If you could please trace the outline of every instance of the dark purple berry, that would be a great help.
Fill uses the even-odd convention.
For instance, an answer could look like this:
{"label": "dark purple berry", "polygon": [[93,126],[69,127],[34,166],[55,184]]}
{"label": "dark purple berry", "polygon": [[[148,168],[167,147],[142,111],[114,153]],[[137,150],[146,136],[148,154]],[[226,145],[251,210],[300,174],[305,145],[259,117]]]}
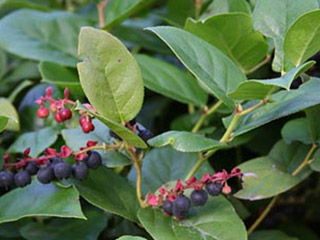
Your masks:
{"label": "dark purple berry", "polygon": [[180,195],[174,200],[172,210],[172,214],[176,217],[181,219],[187,217],[190,207],[191,204],[189,198],[183,195]]}
{"label": "dark purple berry", "polygon": [[121,140],[123,139],[116,134],[116,133],[111,130],[109,130],[109,136],[115,139]]}
{"label": "dark purple berry", "polygon": [[94,151],[91,151],[88,156],[89,157],[85,158],[85,163],[87,164],[88,168],[95,169],[96,169],[100,166],[102,165],[102,160],[101,156],[98,152]]}
{"label": "dark purple berry", "polygon": [[14,176],[12,172],[5,171],[1,171],[0,174],[0,188],[4,188],[2,189],[8,190],[11,185],[12,185],[14,180]]}
{"label": "dark purple berry", "polygon": [[51,166],[47,166],[43,168],[38,171],[37,176],[38,181],[44,184],[48,184],[49,183],[53,180],[54,180],[54,171],[52,166],[50,165]]}
{"label": "dark purple berry", "polygon": [[25,168],[25,170],[29,172],[31,176],[32,175],[35,175],[37,173],[39,169],[35,162],[29,162]]}
{"label": "dark purple berry", "polygon": [[54,169],[54,174],[56,178],[56,179],[60,180],[69,178],[70,174],[71,176],[72,169],[70,165],[69,164],[64,162],[60,162],[60,163],[55,164]]}
{"label": "dark purple berry", "polygon": [[191,194],[191,199],[192,203],[196,206],[201,206],[205,205],[206,201],[207,203],[208,196],[207,192],[205,190],[201,189],[202,190],[194,190]]}
{"label": "dark purple berry", "polygon": [[79,180],[83,180],[87,178],[88,176],[88,169],[87,165],[83,162],[76,162],[78,163],[74,163],[72,167],[72,172],[74,177]]}
{"label": "dark purple berry", "polygon": [[31,178],[30,173],[26,170],[22,170],[24,171],[17,172],[14,176],[14,180],[15,184],[17,187],[21,187],[22,188],[31,183]]}
{"label": "dark purple berry", "polygon": [[153,135],[151,131],[147,129],[139,131],[138,136],[144,140],[146,142],[153,137]]}
{"label": "dark purple berry", "polygon": [[206,184],[206,189],[209,195],[214,196],[216,196],[220,194],[222,190],[223,185],[220,183],[210,183]]}
{"label": "dark purple berry", "polygon": [[171,201],[167,200],[163,202],[163,211],[169,215],[172,215],[173,202]]}

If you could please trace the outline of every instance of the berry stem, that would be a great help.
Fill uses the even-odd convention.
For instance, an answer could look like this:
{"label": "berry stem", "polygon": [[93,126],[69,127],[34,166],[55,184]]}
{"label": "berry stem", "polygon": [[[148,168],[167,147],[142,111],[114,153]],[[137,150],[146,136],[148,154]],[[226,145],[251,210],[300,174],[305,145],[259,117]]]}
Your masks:
{"label": "berry stem", "polygon": [[99,19],[99,24],[100,28],[103,28],[105,25],[105,21],[104,10],[108,3],[108,0],[105,0],[101,1],[101,2],[97,4],[98,15]]}
{"label": "berry stem", "polygon": [[193,133],[197,133],[203,124],[207,117],[211,115],[221,106],[223,102],[220,100],[214,104],[206,111],[202,113],[202,114],[193,128],[191,132]]}
{"label": "berry stem", "polygon": [[117,145],[110,145],[105,144],[101,145],[88,147],[80,151],[74,152],[73,151],[73,155],[77,155],[85,153],[92,150],[104,150],[106,151],[111,149],[113,150],[119,148],[119,146]]}
{"label": "berry stem", "polygon": [[143,208],[147,207],[147,205],[144,200],[143,197],[141,187],[142,177],[141,164],[139,159],[134,148],[130,146],[127,146],[127,150],[131,158],[132,159],[137,171],[136,191],[137,197],[141,208]]}
{"label": "berry stem", "polygon": [[295,176],[303,170],[304,168],[305,167],[310,164],[309,160],[314,152],[317,148],[317,145],[316,144],[312,144],[312,145],[309,151],[304,160],[292,174],[292,176]]}

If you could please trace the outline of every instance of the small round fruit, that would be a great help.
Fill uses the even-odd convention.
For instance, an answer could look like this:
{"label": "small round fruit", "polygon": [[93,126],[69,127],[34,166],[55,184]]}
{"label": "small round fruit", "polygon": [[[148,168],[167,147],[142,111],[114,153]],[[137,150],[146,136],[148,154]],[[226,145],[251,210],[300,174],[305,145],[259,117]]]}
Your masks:
{"label": "small round fruit", "polygon": [[209,195],[214,196],[216,196],[220,194],[222,190],[223,185],[220,183],[210,183],[206,184],[206,189]]}
{"label": "small round fruit", "polygon": [[80,116],[79,122],[80,126],[83,126],[84,123],[87,123],[87,119],[86,116],[82,116],[81,118]]}
{"label": "small round fruit", "polygon": [[72,116],[72,111],[70,109],[66,108],[62,108],[59,112],[59,115],[62,121],[65,121],[71,118]]}
{"label": "small round fruit", "polygon": [[57,123],[59,123],[63,122],[63,121],[60,116],[59,112],[55,113],[55,116],[54,116]]}
{"label": "small round fruit", "polygon": [[191,199],[192,203],[196,206],[201,206],[205,205],[206,201],[207,203],[208,196],[207,192],[205,190],[201,189],[202,190],[194,190],[191,194]]}
{"label": "small round fruit", "polygon": [[72,173],[75,178],[79,180],[83,180],[87,178],[88,176],[88,169],[87,165],[83,162],[77,162],[73,164],[72,169]]}
{"label": "small round fruit", "polygon": [[54,169],[54,174],[57,179],[60,180],[69,178],[72,172],[72,169],[70,165],[69,164],[64,162],[60,162],[60,163],[55,164]]}
{"label": "small round fruit", "polygon": [[84,133],[88,133],[94,130],[94,125],[90,122],[84,122],[82,125],[82,129]]}
{"label": "small round fruit", "polygon": [[147,129],[140,131],[138,135],[139,135],[140,139],[141,138],[146,142],[153,137],[153,135],[151,131]]}
{"label": "small round fruit", "polygon": [[30,162],[26,165],[25,170],[28,171],[30,175],[35,175],[38,171],[39,169],[35,162]]}
{"label": "small round fruit", "polygon": [[8,190],[8,189],[12,184],[14,180],[14,176],[12,172],[5,171],[1,171],[0,174],[0,188],[2,188],[6,190]]}
{"label": "small round fruit", "polygon": [[174,200],[172,210],[172,214],[176,217],[181,219],[187,217],[190,207],[191,204],[189,198],[183,195],[180,195]]}
{"label": "small round fruit", "polygon": [[50,159],[50,164],[49,164],[53,169],[55,166],[55,165],[62,162],[62,159],[58,157],[54,157]]}
{"label": "small round fruit", "polygon": [[168,200],[167,200],[163,202],[163,210],[166,214],[171,215],[172,215],[173,202]]}
{"label": "small round fruit", "polygon": [[46,107],[40,107],[37,111],[37,116],[40,118],[47,118],[50,112],[49,111]]}
{"label": "small round fruit", "polygon": [[98,152],[94,151],[91,151],[87,158],[85,160],[86,165],[87,163],[88,168],[95,169],[96,169],[100,166],[102,165],[102,160],[101,156]]}
{"label": "small round fruit", "polygon": [[38,170],[37,177],[38,181],[44,184],[48,184],[49,183],[53,180],[54,180],[54,171],[52,167],[53,166],[47,166],[43,168]]}
{"label": "small round fruit", "polygon": [[22,188],[31,183],[31,178],[30,173],[26,170],[22,170],[24,171],[17,172],[14,176],[14,180],[15,184],[17,187],[21,187]]}

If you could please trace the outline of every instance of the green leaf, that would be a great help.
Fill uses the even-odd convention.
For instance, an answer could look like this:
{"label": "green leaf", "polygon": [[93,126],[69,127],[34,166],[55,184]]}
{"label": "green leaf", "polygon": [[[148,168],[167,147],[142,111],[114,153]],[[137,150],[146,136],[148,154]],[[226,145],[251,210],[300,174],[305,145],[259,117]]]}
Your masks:
{"label": "green leaf", "polygon": [[311,169],[315,171],[320,172],[320,149],[317,149],[319,150],[315,150],[317,151],[315,152],[310,165],[309,165]]}
{"label": "green leaf", "polygon": [[119,238],[116,239],[119,240],[142,240],[146,239],[146,238],[135,236],[123,236]]}
{"label": "green leaf", "polygon": [[101,231],[106,227],[107,223],[107,219],[104,213],[93,210],[86,212],[87,220],[69,219],[54,219],[45,225],[40,223],[30,223],[25,226],[20,230],[22,237],[28,240],[44,240],[42,239],[51,240],[68,240],[85,239],[92,240],[97,239]]}
{"label": "green leaf", "polygon": [[272,197],[286,191],[295,186],[307,177],[312,172],[307,168],[295,176],[291,176],[292,172],[296,169],[304,159],[309,149],[309,146],[297,143],[289,145],[286,145],[283,141],[279,141],[272,149],[268,156],[254,159],[245,162],[238,166],[245,174],[243,185],[243,189],[236,193],[235,197],[242,199],[254,200],[258,200]]}
{"label": "green leaf", "polygon": [[84,93],[81,87],[77,74],[64,66],[55,63],[49,62],[40,62],[39,66],[39,70],[43,81],[52,84],[54,84],[61,89],[68,88],[73,96],[78,99],[83,98],[84,94]]}
{"label": "green leaf", "polygon": [[308,125],[309,129],[308,129],[310,133],[312,140],[314,143],[319,142],[320,138],[320,127],[318,123],[320,114],[320,105],[318,105],[308,108],[305,110],[308,121]]}
{"label": "green leaf", "polygon": [[289,29],[285,36],[284,41],[284,54],[285,58],[286,70],[292,66],[297,66],[299,65],[318,52],[320,48],[320,9],[312,12],[307,13],[300,17]]}
{"label": "green leaf", "polygon": [[263,99],[272,93],[280,88],[283,88],[287,90],[290,90],[291,83],[300,75],[309,69],[309,68],[316,63],[314,61],[310,61],[298,67],[292,69],[284,75],[278,78],[258,80],[252,79],[248,81],[245,81],[239,84],[235,91],[227,95],[233,99],[242,100],[248,100]]}
{"label": "green leaf", "polygon": [[278,230],[262,230],[260,231],[253,232],[251,236],[250,234],[249,240],[268,240],[272,239],[277,240],[300,240],[297,238],[288,236],[288,235]]}
{"label": "green leaf", "polygon": [[50,9],[43,4],[33,3],[35,2],[24,0],[1,0],[0,3],[0,9],[7,8],[14,9],[23,8],[34,9],[40,11],[49,11]]}
{"label": "green leaf", "polygon": [[208,91],[224,102],[228,107],[233,108],[235,103],[227,97],[227,93],[232,92],[240,82],[245,81],[246,77],[231,60],[216,48],[203,40],[186,31],[177,28],[169,27],[152,27],[154,28],[146,28],[153,32],[164,41],[187,68],[191,72],[195,75]]}
{"label": "green leaf", "polygon": [[0,80],[3,77],[7,70],[7,57],[5,53],[5,52],[0,49]]}
{"label": "green leaf", "polygon": [[167,21],[171,23],[171,25],[175,25],[183,27],[187,18],[190,17],[194,18],[195,16],[195,8],[194,6],[195,4],[193,0],[169,0],[167,4],[167,14],[165,17]]}
{"label": "green leaf", "polygon": [[24,90],[28,87],[32,86],[33,84],[33,82],[29,80],[24,80],[26,81],[23,81],[16,87],[15,88],[10,94],[8,98],[10,100],[8,101],[14,102],[17,96]]}
{"label": "green leaf", "polygon": [[[238,136],[245,133],[279,118],[290,115],[305,109],[309,107],[314,106],[320,103],[320,97],[319,93],[320,89],[320,79],[316,78],[311,78],[308,82],[304,83],[300,88],[296,90],[286,91],[281,91],[270,96],[273,102],[266,105],[252,112],[241,118],[237,125],[233,134],[232,135],[233,137]],[[230,117],[229,118],[224,119],[225,125],[229,125]],[[244,107],[250,106],[257,102],[251,102]]]}
{"label": "green leaf", "polygon": [[298,141],[306,144],[310,144],[313,142],[312,141],[308,126],[308,120],[305,118],[299,118],[288,121],[281,130],[281,134],[284,140],[287,144],[289,144],[295,141]]}
{"label": "green leaf", "polygon": [[67,12],[55,12],[45,13],[32,10],[24,10],[26,9],[16,11],[2,18],[0,22],[0,46],[5,50],[21,57],[41,61],[49,61],[68,66],[75,66],[77,61],[77,37],[81,26],[88,25],[88,23],[83,17]]}
{"label": "green leaf", "polygon": [[[92,123],[95,127],[94,131],[87,134],[83,133],[82,129],[80,126],[76,128],[72,129],[66,129],[62,130],[62,135],[67,145],[74,151],[79,151],[80,148],[86,146],[88,141],[97,141],[100,146],[104,143],[111,143],[112,139],[109,135],[109,130],[103,123],[98,120],[94,119]],[[117,151],[106,152],[101,150],[97,150],[101,155],[103,160],[103,164],[108,167],[116,167],[123,166],[131,164],[131,160],[127,157],[121,153]]]}
{"label": "green leaf", "polygon": [[7,117],[1,116],[0,117],[0,132],[2,132],[5,128],[7,126],[8,122],[9,119]]}
{"label": "green leaf", "polygon": [[156,0],[129,0],[131,1],[125,0],[110,0],[108,3],[107,7],[105,7],[104,12],[105,20],[106,24],[103,28],[110,29],[117,25],[121,22],[126,19],[134,13],[142,9],[148,5],[155,1]]}
{"label": "green leaf", "polygon": [[143,82],[139,67],[133,56],[118,39],[105,31],[87,27],[82,27],[79,38],[79,54],[83,57],[84,61],[78,64],[78,69],[81,85],[87,97],[92,105],[99,113],[102,116],[117,122],[126,122],[134,118],[140,110],[143,102]]}
{"label": "green leaf", "polygon": [[171,145],[175,149],[182,152],[201,152],[214,149],[219,149],[225,146],[218,141],[210,138],[207,138],[199,134],[192,133],[183,131],[169,131],[157,136],[153,138],[148,141],[149,145],[156,147],[162,147],[167,145]]}
{"label": "green leaf", "polygon": [[189,18],[185,27],[186,30],[203,39],[216,47],[233,60],[243,72],[247,72],[261,62],[266,55],[268,50],[268,46],[264,39],[262,34],[253,30],[251,16],[243,13],[227,13],[223,14],[215,15],[203,21],[196,21]]}
{"label": "green leaf", "polygon": [[51,127],[47,127],[34,132],[25,133],[23,134],[18,138],[16,140],[9,148],[9,152],[14,153],[22,153],[24,152],[26,148],[30,147],[31,149],[30,154],[28,154],[32,157],[36,157],[40,154],[48,147],[55,143],[58,137],[59,130]]}
{"label": "green leaf", "polygon": [[4,118],[8,118],[6,126],[5,124],[5,129],[9,130],[18,131],[20,130],[19,117],[17,112],[15,108],[12,104],[11,102],[4,98],[0,98],[0,117],[2,117],[2,125],[3,127],[5,122]]}
{"label": "green leaf", "polygon": [[186,104],[193,104],[200,107],[206,104],[208,98],[206,92],[201,88],[193,77],[185,72],[164,61],[145,55],[140,54],[134,56],[138,62],[141,69],[144,80],[145,86],[149,89],[165,96]]}
{"label": "green leaf", "polygon": [[214,0],[207,8],[200,18],[202,20],[206,19],[216,14],[234,12],[240,12],[250,14],[251,12],[249,4],[244,0]]}
{"label": "green leaf", "polygon": [[224,197],[220,196],[218,197],[210,198],[206,205],[201,207],[193,207],[187,219],[183,220],[179,222],[170,217],[164,215],[160,210],[149,209],[141,209],[138,214],[139,219],[143,226],[154,239],[161,240],[173,239],[204,240],[213,240],[217,239],[222,240],[246,240],[247,238],[246,229],[243,223],[236,213],[231,204]]}
{"label": "green leaf", "polygon": [[[279,72],[283,69],[284,47],[284,42],[285,34],[290,27],[299,17],[305,13],[313,10],[318,8],[318,4],[317,0],[294,0],[296,1],[288,0],[258,0],[255,7],[253,14],[254,26],[257,30],[261,31],[264,35],[273,39],[275,47],[275,57],[272,64],[273,70]],[[297,51],[295,49],[290,48],[290,51]]]}
{"label": "green leaf", "polygon": [[73,187],[67,188],[60,188],[53,184],[41,184],[34,178],[31,184],[24,188],[17,188],[4,195],[0,199],[0,223],[15,221],[25,217],[38,216],[44,216],[57,217],[86,219],[81,210],[78,192]]}
{"label": "green leaf", "polygon": [[78,181],[74,180],[73,182],[76,187],[79,191],[81,196],[93,205],[104,210],[121,216],[132,221],[137,221],[137,213],[139,206],[136,195],[135,190],[126,180],[114,172],[104,167],[100,167],[98,170],[90,171],[89,177],[84,181]]}
{"label": "green leaf", "polygon": [[[155,148],[150,151],[146,155],[143,160],[142,173],[142,189],[145,194],[148,192],[154,192],[165,183],[179,179],[184,180],[187,175],[196,163],[198,161],[199,155],[195,153],[188,153],[178,152],[169,146],[167,147],[159,148]],[[209,164],[206,162],[198,171],[195,176],[201,178],[205,173],[209,173],[213,172],[213,171]],[[132,184],[135,184],[136,180],[136,169],[132,168],[128,176],[129,179]]]}

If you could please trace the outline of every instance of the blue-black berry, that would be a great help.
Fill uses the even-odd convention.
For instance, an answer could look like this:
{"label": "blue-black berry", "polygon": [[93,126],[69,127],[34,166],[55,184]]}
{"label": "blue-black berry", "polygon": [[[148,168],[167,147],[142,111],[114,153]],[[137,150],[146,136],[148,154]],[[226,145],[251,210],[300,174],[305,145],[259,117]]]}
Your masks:
{"label": "blue-black berry", "polygon": [[30,162],[26,165],[25,170],[28,171],[30,175],[35,175],[38,171],[39,169],[35,162]]}
{"label": "blue-black berry", "polygon": [[76,162],[78,163],[74,163],[72,167],[72,173],[75,178],[79,180],[83,180],[87,178],[88,176],[88,169],[87,165],[83,162]]}
{"label": "blue-black berry", "polygon": [[180,195],[174,200],[172,210],[172,214],[176,217],[181,219],[187,217],[190,207],[191,204],[189,198],[183,195]]}
{"label": "blue-black berry", "polygon": [[53,180],[54,180],[54,171],[51,165],[49,166],[47,166],[43,168],[38,171],[37,176],[38,181],[44,184],[48,184],[49,183]]}
{"label": "blue-black berry", "polygon": [[50,159],[50,164],[49,164],[53,169],[55,165],[62,162],[62,159],[58,157],[53,157],[55,158]]}
{"label": "blue-black berry", "polygon": [[222,190],[223,185],[220,183],[210,183],[206,184],[206,189],[209,195],[214,196],[216,196],[220,194]]}
{"label": "blue-black berry", "polygon": [[27,185],[31,183],[31,178],[30,173],[26,170],[22,170],[24,171],[17,172],[14,176],[14,180],[15,184],[17,187],[21,187],[21,188],[26,186]]}
{"label": "blue-black berry", "polygon": [[8,190],[11,185],[12,185],[14,180],[14,176],[12,172],[5,171],[1,171],[0,174],[0,188],[4,188],[2,189]]}
{"label": "blue-black berry", "polygon": [[208,196],[207,192],[205,190],[201,189],[202,190],[194,190],[191,194],[191,199],[192,203],[196,206],[201,206],[205,205],[206,201],[207,203]]}
{"label": "blue-black berry", "polygon": [[102,165],[102,160],[101,156],[98,152],[94,151],[91,151],[88,156],[88,157],[84,159],[86,164],[87,164],[88,168],[95,169],[96,169],[100,166]]}
{"label": "blue-black berry", "polygon": [[54,169],[54,174],[56,178],[56,179],[60,180],[69,178],[69,177],[71,174],[72,170],[71,166],[67,163],[63,162],[61,162],[56,164],[55,165],[53,169]]}
{"label": "blue-black berry", "polygon": [[161,207],[163,207],[163,211],[169,215],[172,215],[173,202],[168,200],[167,200],[163,202],[163,206]]}
{"label": "blue-black berry", "polygon": [[144,140],[146,142],[153,137],[153,135],[151,131],[147,129],[143,130],[140,130],[138,134],[138,136]]}

